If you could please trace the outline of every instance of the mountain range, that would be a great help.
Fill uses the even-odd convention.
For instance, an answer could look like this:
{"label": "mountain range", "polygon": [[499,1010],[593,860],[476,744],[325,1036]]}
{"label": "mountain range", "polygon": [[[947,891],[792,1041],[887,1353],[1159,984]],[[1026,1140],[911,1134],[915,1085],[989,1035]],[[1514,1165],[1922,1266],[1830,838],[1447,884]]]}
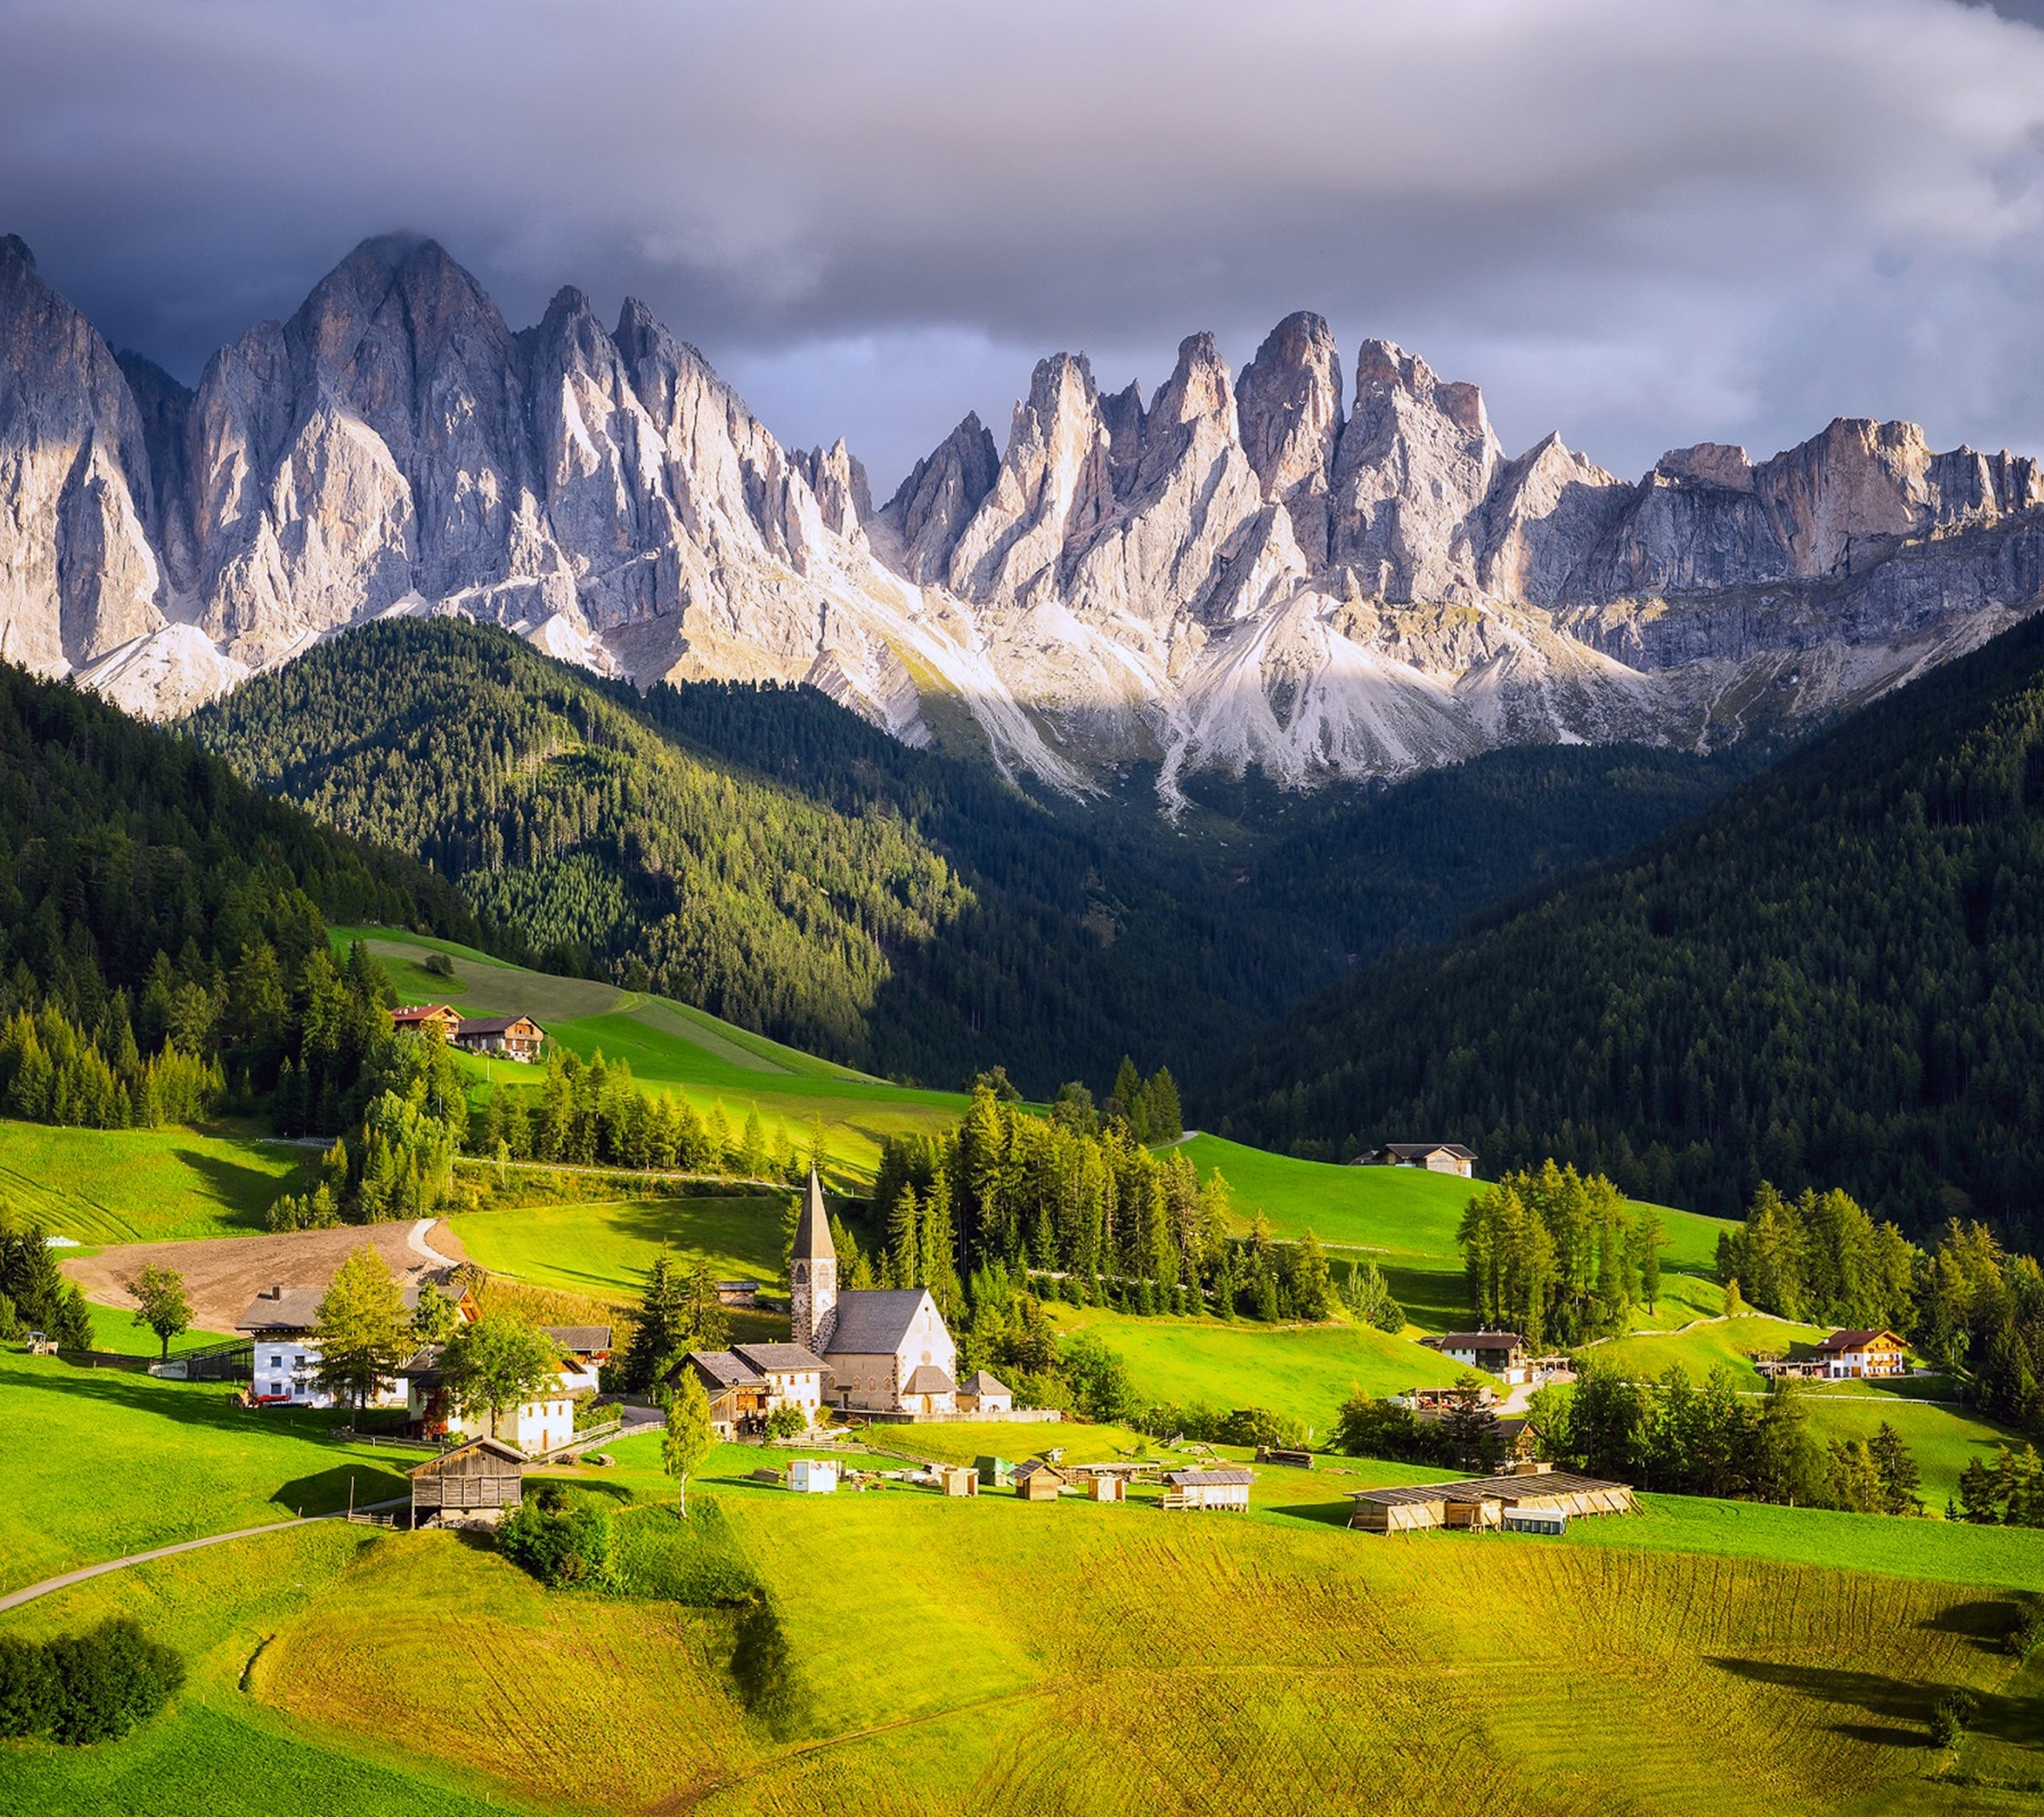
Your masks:
{"label": "mountain range", "polygon": [[431,239],[369,239],[323,278],[289,323],[263,322],[212,357],[193,392],[135,353],[115,354],[12,238],[0,240],[0,654],[45,673],[71,672],[132,713],[177,716],[346,626],[381,616],[457,611],[515,629],[553,654],[631,680],[805,679],[912,746],[942,739],[1081,796],[1142,765],[1174,811],[1191,774],[1258,767],[1280,785],[1409,774],[1505,745],[1630,741],[1700,749],[1813,723],[1981,644],[2036,608],[2044,582],[2044,472],[2027,456],[1932,450],[1914,425],[1846,419],[1766,462],[1717,444],[1671,451],[1635,484],[1548,438],[1507,458],[1474,385],[1439,379],[1417,355],[1366,340],[1348,384],[1331,328],[1316,314],[1288,316],[1236,372],[1208,334],[1189,336],[1160,388],[1102,392],[1083,355],[1040,362],[1003,446],[971,415],[879,505],[847,448],[784,450],[701,356],[632,299],[608,329],[579,291],[562,289],[537,326],[514,331],[477,282]]}

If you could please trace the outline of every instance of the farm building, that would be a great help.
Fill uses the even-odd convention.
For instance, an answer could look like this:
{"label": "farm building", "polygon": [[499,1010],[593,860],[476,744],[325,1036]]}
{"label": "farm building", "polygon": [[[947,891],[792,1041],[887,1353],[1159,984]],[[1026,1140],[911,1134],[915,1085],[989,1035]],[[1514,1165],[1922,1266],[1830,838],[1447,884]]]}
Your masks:
{"label": "farm building", "polygon": [[1826,1336],[1818,1348],[1824,1374],[1831,1379],[1859,1379],[1895,1376],[1904,1373],[1910,1348],[1906,1340],[1890,1330],[1842,1330]]}
{"label": "farm building", "polygon": [[1091,1473],[1084,1478],[1089,1499],[1098,1503],[1125,1503],[1127,1484],[1126,1479],[1119,1475],[1107,1473]]}
{"label": "farm building", "polygon": [[542,1326],[537,1329],[554,1343],[566,1358],[571,1359],[590,1379],[587,1385],[593,1389],[597,1385],[595,1378],[600,1366],[610,1359],[612,1341],[612,1327],[604,1326]]}
{"label": "farm building", "polygon": [[796,1492],[817,1494],[833,1493],[837,1490],[839,1479],[839,1465],[834,1461],[798,1458],[789,1467],[788,1487]]}
{"label": "farm building", "polygon": [[1013,1479],[1017,1496],[1030,1501],[1055,1501],[1066,1484],[1066,1478],[1061,1470],[1047,1459],[1034,1458],[1016,1466]]}
{"label": "farm building", "polygon": [[1255,1480],[1253,1472],[1240,1466],[1178,1470],[1163,1474],[1165,1490],[1162,1505],[1167,1508],[1246,1511],[1249,1505],[1249,1491]]}
{"label": "farm building", "polygon": [[729,1307],[752,1308],[757,1307],[760,1284],[756,1279],[719,1280],[715,1285],[720,1305]]}
{"label": "farm building", "polygon": [[975,1458],[974,1468],[983,1488],[995,1488],[1011,1486],[1014,1479],[1014,1466],[1010,1460],[996,1456],[981,1455]]}
{"label": "farm building", "polygon": [[411,1526],[445,1524],[449,1521],[495,1520],[503,1509],[517,1507],[521,1497],[524,1455],[515,1448],[491,1438],[475,1438],[411,1470]]}
{"label": "farm building", "polygon": [[1487,1371],[1512,1385],[1525,1381],[1527,1372],[1527,1353],[1523,1338],[1518,1332],[1481,1331],[1452,1332],[1421,1339],[1423,1345],[1458,1363]]}
{"label": "farm building", "polygon": [[1633,1508],[1633,1494],[1629,1486],[1554,1471],[1542,1463],[1518,1463],[1490,1477],[1353,1491],[1350,1528],[1383,1534],[1431,1529],[1493,1530],[1505,1526],[1523,1531],[1548,1531],[1553,1518],[1627,1512]]}
{"label": "farm building", "polygon": [[[334,1399],[318,1385],[320,1345],[314,1336],[326,1285],[291,1288],[278,1281],[258,1294],[237,1322],[236,1330],[252,1340],[254,1368],[249,1397],[258,1404],[284,1404],[326,1409],[334,1406]],[[401,1290],[406,1310],[415,1312],[422,1295],[434,1292],[454,1300],[465,1322],[477,1316],[477,1304],[467,1291],[446,1285],[423,1266],[408,1273]],[[396,1376],[380,1386],[369,1404],[379,1408],[408,1405],[408,1394],[401,1377]]]}
{"label": "farm building", "polygon": [[535,1063],[539,1059],[545,1038],[544,1030],[530,1018],[522,1015],[460,1018],[453,1035],[454,1043],[466,1051],[497,1055],[523,1063]]}
{"label": "farm building", "polygon": [[969,1467],[960,1466],[939,1466],[936,1473],[940,1486],[945,1497],[977,1497],[979,1491],[980,1482],[978,1473]]}
{"label": "farm building", "polygon": [[449,1042],[453,1040],[462,1019],[450,1005],[404,1006],[393,1012],[392,1018],[396,1032],[410,1030]]}
{"label": "farm building", "polygon": [[940,1310],[926,1289],[838,1291],[836,1258],[819,1177],[812,1168],[790,1265],[791,1323],[794,1342],[823,1357],[831,1373],[830,1391],[840,1410],[918,1416],[948,1415],[956,1411],[956,1347]]}
{"label": "farm building", "polygon": [[958,1388],[956,1404],[959,1412],[996,1413],[1013,1411],[1013,1391],[986,1369],[977,1371]]}
{"label": "farm building", "polygon": [[540,1456],[571,1443],[573,1438],[575,1394],[594,1385],[593,1374],[577,1366],[564,1369],[535,1398],[502,1409],[493,1417],[487,1408],[461,1405],[450,1393],[441,1367],[439,1346],[429,1346],[419,1351],[402,1369],[408,1432],[432,1438],[474,1437],[489,1425],[491,1438],[516,1445],[528,1457]]}
{"label": "farm building", "polygon": [[702,1382],[711,1403],[713,1423],[721,1438],[731,1438],[762,1430],[767,1416],[782,1405],[796,1405],[813,1424],[818,1415],[829,1368],[820,1357],[796,1344],[736,1345],[727,1351],[689,1352],[680,1367],[692,1368]]}
{"label": "farm building", "polygon": [[1357,1164],[1410,1167],[1471,1178],[1476,1155],[1474,1152],[1459,1144],[1432,1142],[1428,1143],[1385,1143],[1359,1158]]}

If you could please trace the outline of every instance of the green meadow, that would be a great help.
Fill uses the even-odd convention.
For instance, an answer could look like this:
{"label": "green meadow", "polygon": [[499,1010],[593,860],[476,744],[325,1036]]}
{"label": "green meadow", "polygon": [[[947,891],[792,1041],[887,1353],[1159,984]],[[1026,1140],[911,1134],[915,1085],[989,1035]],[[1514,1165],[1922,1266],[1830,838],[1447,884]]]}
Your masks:
{"label": "green meadow", "polygon": [[87,1245],[206,1238],[262,1230],[266,1208],[293,1185],[308,1155],[304,1147],[175,1129],[91,1131],[0,1120],[0,1200],[19,1221],[39,1221],[50,1234],[68,1236]]}

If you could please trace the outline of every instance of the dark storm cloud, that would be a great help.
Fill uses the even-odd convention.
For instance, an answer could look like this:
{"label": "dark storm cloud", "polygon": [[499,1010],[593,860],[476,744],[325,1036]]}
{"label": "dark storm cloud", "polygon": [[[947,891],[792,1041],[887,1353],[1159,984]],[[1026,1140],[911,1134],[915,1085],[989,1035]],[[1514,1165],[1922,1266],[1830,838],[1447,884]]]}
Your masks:
{"label": "dark storm cloud", "polygon": [[434,234],[485,280],[516,324],[534,319],[558,283],[578,283],[608,312],[631,291],[713,355],[781,433],[805,442],[844,432],[886,482],[971,405],[1000,431],[1037,355],[1084,346],[1105,380],[1161,379],[1182,333],[1210,326],[1238,364],[1279,314],[1309,306],[1330,316],[1345,345],[1383,333],[1484,386],[1510,446],[1555,427],[1611,467],[1635,472],[1666,445],[1711,437],[1772,450],[1841,413],[1916,415],[1937,439],[2044,446],[2044,384],[2035,349],[2044,291],[2044,35],[2010,14],[1955,0],[1265,0],[1265,4],[1036,0],[1029,8],[773,0],[738,8],[667,0],[0,0],[0,225],[28,238],[47,273],[111,333],[193,378],[210,349],[261,316],[285,313],[357,238],[399,227]]}

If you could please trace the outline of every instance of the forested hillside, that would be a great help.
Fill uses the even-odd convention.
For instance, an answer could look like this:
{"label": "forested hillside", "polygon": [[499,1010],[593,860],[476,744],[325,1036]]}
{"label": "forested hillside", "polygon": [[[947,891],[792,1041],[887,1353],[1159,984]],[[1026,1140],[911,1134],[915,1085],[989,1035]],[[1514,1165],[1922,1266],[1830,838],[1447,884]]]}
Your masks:
{"label": "forested hillside", "polygon": [[1912,1231],[1976,1211],[2035,1237],[2044,1191],[2044,622],[2035,621],[1871,709],[1741,787],[1706,816],[1617,864],[1483,920],[1443,949],[1402,956],[1325,996],[1253,1043],[1235,1087],[1203,1107],[1242,1138],[1334,1156],[1386,1138],[1460,1139],[1478,1146],[1486,1172],[1556,1156],[1610,1173],[1630,1192],[1736,1216],[1764,1176],[1785,1191],[1839,1187]]}
{"label": "forested hillside", "polygon": [[0,1112],[99,1127],[190,1119],[209,1108],[231,1080],[266,1091],[285,1061],[314,1066],[317,1088],[339,1092],[351,1085],[361,1044],[343,1027],[370,996],[367,984],[337,979],[327,958],[326,918],[393,923],[505,951],[505,944],[445,881],[400,856],[364,847],[251,787],[185,739],[133,722],[98,699],[0,663]]}
{"label": "forested hillside", "polygon": [[1235,1034],[1400,943],[1440,937],[1474,908],[1632,843],[1703,807],[1755,756],[1721,759],[1622,750],[1502,752],[1404,786],[1305,797],[1206,778],[1198,804],[1177,826],[1158,820],[1137,776],[1126,803],[1036,800],[980,766],[903,746],[812,689],[705,684],[636,692],[562,666],[500,632],[453,621],[394,621],[348,634],[196,717],[193,731],[246,774],[343,827],[419,854],[563,969],[591,969],[653,987],[837,1060],[946,1086],[996,1063],[1038,1094],[1076,1076],[1104,1089],[1124,1051],[1196,1079]]}

